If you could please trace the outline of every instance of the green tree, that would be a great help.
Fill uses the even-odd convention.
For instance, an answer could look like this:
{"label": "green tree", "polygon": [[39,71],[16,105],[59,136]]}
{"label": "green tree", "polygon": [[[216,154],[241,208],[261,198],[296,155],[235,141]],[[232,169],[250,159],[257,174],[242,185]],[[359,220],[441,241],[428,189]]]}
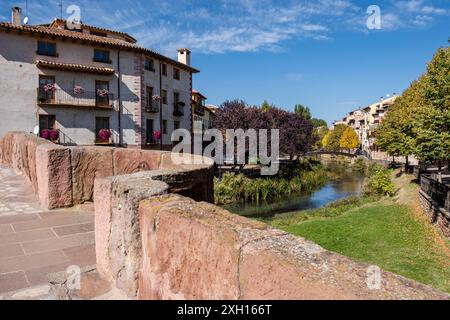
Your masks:
{"label": "green tree", "polygon": [[415,153],[420,160],[438,164],[441,178],[441,167],[446,161],[450,162],[450,47],[439,49],[427,67],[427,72],[420,80],[422,87],[418,96],[423,103],[418,106],[413,118],[413,130],[416,135],[415,144]]}
{"label": "green tree", "polygon": [[295,113],[296,113],[304,117],[305,119],[310,120],[312,119],[310,108],[305,106],[301,104],[296,104],[294,108]]}
{"label": "green tree", "polygon": [[266,112],[271,109],[275,108],[276,107],[272,104],[271,104],[266,100],[264,100],[260,107],[263,112]]}
{"label": "green tree", "polygon": [[414,81],[408,89],[404,92],[402,96],[397,99],[384,118],[380,126],[377,130],[377,145],[378,147],[392,156],[405,156],[408,165],[408,157],[415,153],[415,148],[416,138],[413,125],[413,118],[417,111],[418,106],[425,103],[421,95],[421,88],[422,84],[420,80],[418,81]]}
{"label": "green tree", "polygon": [[315,145],[314,146],[314,150],[319,150],[323,148],[324,148],[323,142],[325,137],[328,135],[329,131],[328,127],[326,126],[320,126],[315,128],[314,133],[317,138],[316,141],[317,141]]}
{"label": "green tree", "polygon": [[334,129],[330,131],[329,135],[325,137],[326,143],[324,146],[326,150],[333,151],[340,151],[341,149],[340,142],[344,131],[349,127],[343,124],[339,124],[334,127]]}
{"label": "green tree", "polygon": [[357,134],[351,127],[347,127],[342,134],[340,141],[340,148],[342,149],[346,149],[350,151],[350,150],[358,148],[360,144],[359,138]]}
{"label": "green tree", "polygon": [[328,125],[326,121],[322,119],[313,118],[312,120],[311,118],[311,121],[314,127],[317,128],[324,127],[328,127]]}

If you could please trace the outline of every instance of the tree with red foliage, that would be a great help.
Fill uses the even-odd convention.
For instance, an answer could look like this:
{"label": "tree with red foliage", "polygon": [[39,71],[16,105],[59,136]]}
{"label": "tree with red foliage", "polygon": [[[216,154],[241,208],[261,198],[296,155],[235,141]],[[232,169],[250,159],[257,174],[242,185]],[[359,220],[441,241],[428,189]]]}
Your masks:
{"label": "tree with red foliage", "polygon": [[217,128],[223,132],[228,129],[241,129],[245,130],[252,129],[258,130],[263,129],[267,129],[269,134],[271,129],[279,129],[280,139],[280,153],[291,157],[292,158],[309,152],[316,141],[316,137],[313,133],[314,127],[310,120],[304,118],[302,115],[290,112],[277,108],[271,108],[267,110],[261,110],[260,108],[248,106],[245,102],[238,100],[224,102],[215,115],[215,124]]}

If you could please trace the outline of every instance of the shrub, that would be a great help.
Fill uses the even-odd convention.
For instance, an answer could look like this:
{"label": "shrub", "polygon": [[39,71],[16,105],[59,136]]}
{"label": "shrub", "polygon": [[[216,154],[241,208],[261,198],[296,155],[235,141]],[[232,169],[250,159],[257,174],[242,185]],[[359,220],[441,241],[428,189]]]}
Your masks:
{"label": "shrub", "polygon": [[356,171],[363,173],[365,173],[367,168],[364,158],[358,158],[355,162],[352,167],[353,170]]}
{"label": "shrub", "polygon": [[370,166],[368,170],[369,180],[365,187],[365,193],[368,195],[376,195],[391,196],[395,195],[395,186],[390,177],[390,170],[383,167],[375,164]]}
{"label": "shrub", "polygon": [[241,174],[225,173],[221,180],[215,179],[214,187],[215,199],[217,204],[226,204],[244,201],[250,201],[258,203],[261,201],[269,201],[279,197],[287,196],[293,194],[303,191],[310,192],[325,184],[328,177],[327,173],[323,166],[318,161],[312,160],[300,160],[288,166],[285,166],[278,177],[271,177],[251,179]]}

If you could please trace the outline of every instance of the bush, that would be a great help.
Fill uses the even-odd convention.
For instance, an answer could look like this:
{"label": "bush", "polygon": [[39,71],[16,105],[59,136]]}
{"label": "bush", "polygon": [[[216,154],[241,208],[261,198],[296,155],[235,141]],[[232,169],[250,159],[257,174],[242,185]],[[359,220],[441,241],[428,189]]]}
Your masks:
{"label": "bush", "polygon": [[328,178],[327,173],[323,166],[319,163],[313,160],[301,160],[283,168],[280,172],[279,176],[275,178],[271,177],[251,179],[246,177],[242,174],[225,173],[221,180],[215,178],[214,187],[215,200],[217,204],[228,204],[237,202],[248,201],[259,203],[262,201],[269,201],[281,197],[301,192],[310,192],[325,184]]}
{"label": "bush", "polygon": [[355,162],[352,167],[353,170],[356,171],[363,173],[365,173],[367,169],[366,164],[364,158],[358,158]]}
{"label": "bush", "polygon": [[365,194],[370,195],[374,195],[391,196],[395,195],[395,185],[391,180],[390,175],[391,171],[381,166],[376,164],[371,164],[368,169],[369,180],[365,187]]}

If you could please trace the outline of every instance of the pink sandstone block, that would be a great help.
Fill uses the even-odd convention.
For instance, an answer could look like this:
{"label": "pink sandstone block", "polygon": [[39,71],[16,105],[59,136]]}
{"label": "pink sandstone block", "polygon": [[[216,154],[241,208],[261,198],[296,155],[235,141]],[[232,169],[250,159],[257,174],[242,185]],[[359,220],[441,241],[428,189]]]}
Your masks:
{"label": "pink sandstone block", "polygon": [[70,149],[52,144],[43,144],[38,146],[36,152],[36,169],[37,175],[38,193],[41,204],[49,209],[62,208],[72,206],[72,187],[71,162]]}
{"label": "pink sandstone block", "polygon": [[4,135],[4,136],[1,141],[1,148],[2,152],[1,163],[5,165],[12,165],[13,142],[13,141],[15,134],[22,134],[19,132],[9,132]]}
{"label": "pink sandstone block", "polygon": [[159,169],[161,159],[160,152],[156,151],[146,150],[120,149],[115,149],[113,154],[114,160],[114,175],[120,175],[136,173],[138,172],[155,170]]}
{"label": "pink sandstone block", "polygon": [[[225,223],[219,223],[223,211],[202,203],[198,203],[180,196],[172,195],[142,202],[140,208],[140,221],[142,240],[143,265],[140,273],[138,298],[144,300],[163,299],[188,299],[211,300],[220,299],[235,300],[240,298],[239,281],[239,270],[240,248],[243,244],[237,231]],[[249,220],[244,222],[249,226],[259,227],[258,223]]]}
{"label": "pink sandstone block", "polygon": [[51,144],[52,143],[44,139],[38,138],[36,136],[36,138],[28,140],[27,145],[27,156],[28,162],[29,178],[32,185],[33,189],[36,194],[38,193],[38,184],[37,180],[36,163],[36,150],[38,146],[47,144]]}
{"label": "pink sandstone block", "polygon": [[113,148],[93,147],[71,147],[71,160],[73,189],[73,201],[74,205],[81,204],[85,202],[93,200],[94,186],[94,181],[99,178],[113,176]]}
{"label": "pink sandstone block", "polygon": [[27,150],[28,134],[24,133],[18,133],[13,135],[12,144],[12,152],[11,156],[12,162],[12,167],[14,170],[22,172],[28,178],[29,176],[28,171]]}
{"label": "pink sandstone block", "polygon": [[137,277],[141,264],[141,248],[138,209],[140,201],[166,193],[168,186],[162,182],[152,180],[150,172],[141,172],[131,175],[110,177],[96,180],[94,193],[95,215],[95,227],[97,268],[100,275],[109,281],[113,280],[118,288],[122,290],[131,297],[135,297],[137,290]]}
{"label": "pink sandstone block", "polygon": [[35,166],[35,151],[37,145],[46,144],[53,144],[49,141],[45,140],[38,137],[33,134],[23,133],[15,133],[13,137],[12,163],[12,167],[16,170],[21,172],[25,176],[28,181],[35,185],[36,185]]}
{"label": "pink sandstone block", "polygon": [[113,179],[96,179],[94,185],[94,190],[95,222],[95,236],[96,258],[96,262],[98,273],[105,279],[109,281],[113,280],[113,275],[110,267],[111,263],[109,257],[109,251],[111,228],[112,207],[111,203],[112,191],[112,187]]}

